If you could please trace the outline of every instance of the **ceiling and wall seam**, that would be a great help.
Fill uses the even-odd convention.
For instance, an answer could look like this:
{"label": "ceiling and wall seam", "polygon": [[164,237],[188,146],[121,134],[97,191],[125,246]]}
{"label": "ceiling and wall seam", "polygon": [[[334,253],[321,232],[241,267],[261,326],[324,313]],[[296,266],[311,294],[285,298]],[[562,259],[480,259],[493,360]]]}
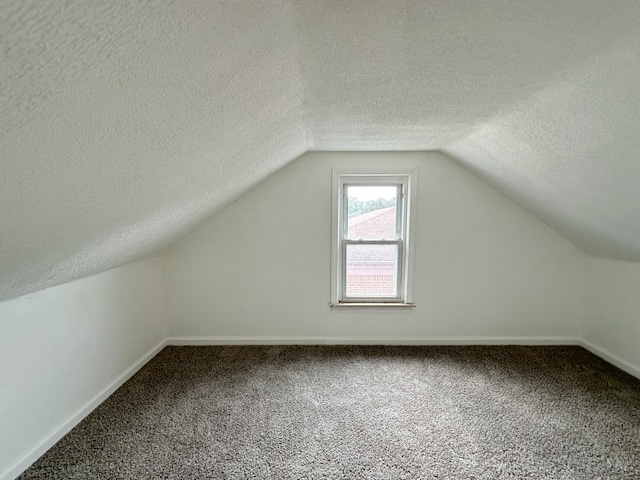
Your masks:
{"label": "ceiling and wall seam", "polygon": [[599,258],[592,255],[561,232],[553,225],[549,223],[547,219],[538,215],[536,211],[528,208],[526,203],[518,201],[514,196],[504,192],[501,188],[480,172],[463,162],[458,158],[450,153],[444,148],[437,151],[456,164],[470,173],[484,183],[488,185],[504,198],[515,205],[534,220],[541,223],[550,230],[561,237],[579,252],[586,258]]}

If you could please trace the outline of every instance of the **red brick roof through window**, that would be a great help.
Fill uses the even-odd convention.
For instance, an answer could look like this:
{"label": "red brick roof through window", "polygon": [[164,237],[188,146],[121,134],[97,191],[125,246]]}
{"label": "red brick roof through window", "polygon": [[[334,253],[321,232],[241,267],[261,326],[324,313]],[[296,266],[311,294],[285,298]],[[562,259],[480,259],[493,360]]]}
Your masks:
{"label": "red brick roof through window", "polygon": [[396,217],[396,206],[371,211],[348,219],[348,235],[350,239],[364,239],[369,240],[380,239],[384,239],[388,240],[395,239]]}

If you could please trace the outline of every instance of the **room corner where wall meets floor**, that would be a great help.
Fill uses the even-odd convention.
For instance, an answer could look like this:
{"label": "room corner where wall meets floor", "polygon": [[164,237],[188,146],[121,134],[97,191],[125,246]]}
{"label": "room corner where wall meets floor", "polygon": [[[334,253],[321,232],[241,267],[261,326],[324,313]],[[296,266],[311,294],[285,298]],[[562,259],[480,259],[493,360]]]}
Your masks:
{"label": "room corner where wall meets floor", "polygon": [[588,306],[588,313],[582,323],[581,339],[587,348],[622,369],[640,378],[640,294],[640,263],[634,263],[601,258],[587,258],[586,263],[586,275],[588,286],[588,292],[585,302]]}
{"label": "room corner where wall meets floor", "polygon": [[89,277],[0,303],[0,433],[0,480],[12,480],[79,422],[160,350],[164,346],[166,334],[160,261],[156,258],[137,262]]}

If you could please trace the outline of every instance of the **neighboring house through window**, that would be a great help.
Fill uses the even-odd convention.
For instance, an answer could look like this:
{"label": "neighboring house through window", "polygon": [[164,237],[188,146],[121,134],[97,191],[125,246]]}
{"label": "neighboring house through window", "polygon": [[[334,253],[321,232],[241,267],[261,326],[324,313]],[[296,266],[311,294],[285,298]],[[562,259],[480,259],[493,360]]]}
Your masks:
{"label": "neighboring house through window", "polygon": [[413,246],[412,236],[415,213],[416,172],[375,171],[363,173],[333,171],[333,220],[331,306],[413,306],[411,289]]}

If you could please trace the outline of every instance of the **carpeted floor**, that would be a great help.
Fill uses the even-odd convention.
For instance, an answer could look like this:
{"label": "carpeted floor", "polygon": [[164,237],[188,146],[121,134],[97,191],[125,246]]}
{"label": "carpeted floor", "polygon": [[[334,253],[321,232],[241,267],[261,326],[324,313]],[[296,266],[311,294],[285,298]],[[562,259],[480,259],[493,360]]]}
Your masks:
{"label": "carpeted floor", "polygon": [[240,346],[234,347],[167,347],[19,478],[26,479],[238,479],[248,478],[297,479],[543,479],[640,479],[640,382],[578,347],[525,347]]}

